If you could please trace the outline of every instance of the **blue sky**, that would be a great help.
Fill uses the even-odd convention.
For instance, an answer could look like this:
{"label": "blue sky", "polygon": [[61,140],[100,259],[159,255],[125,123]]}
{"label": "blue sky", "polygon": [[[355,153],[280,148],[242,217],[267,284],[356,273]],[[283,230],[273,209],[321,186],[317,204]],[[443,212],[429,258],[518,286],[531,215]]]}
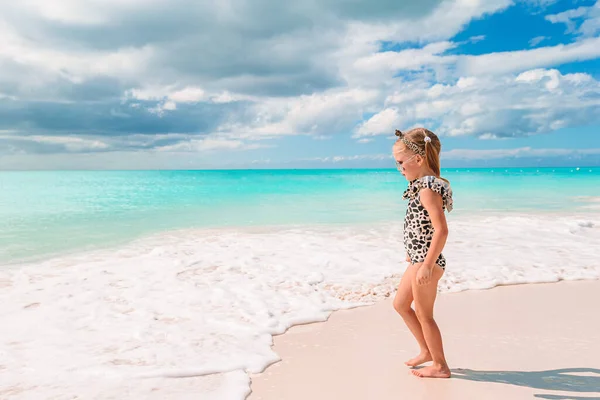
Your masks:
{"label": "blue sky", "polygon": [[205,4],[190,0],[33,0],[0,5],[0,68],[0,169],[308,168],[393,167],[390,151],[395,131],[424,125],[438,134],[443,143],[442,167],[513,166],[600,166],[600,1],[500,0],[347,1],[343,0],[307,1],[293,5],[273,0],[235,0]]}

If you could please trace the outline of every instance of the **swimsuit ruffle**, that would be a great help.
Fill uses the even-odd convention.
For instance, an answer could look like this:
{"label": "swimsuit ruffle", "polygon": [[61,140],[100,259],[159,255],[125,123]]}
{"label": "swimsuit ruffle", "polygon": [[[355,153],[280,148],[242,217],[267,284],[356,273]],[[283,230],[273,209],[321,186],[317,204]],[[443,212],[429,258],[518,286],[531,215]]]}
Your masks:
{"label": "swimsuit ruffle", "polygon": [[427,188],[437,193],[442,197],[444,209],[450,212],[453,208],[452,190],[449,183],[441,179],[434,176],[426,176],[410,181],[408,186],[403,195],[403,199],[408,200],[416,197],[421,189]]}

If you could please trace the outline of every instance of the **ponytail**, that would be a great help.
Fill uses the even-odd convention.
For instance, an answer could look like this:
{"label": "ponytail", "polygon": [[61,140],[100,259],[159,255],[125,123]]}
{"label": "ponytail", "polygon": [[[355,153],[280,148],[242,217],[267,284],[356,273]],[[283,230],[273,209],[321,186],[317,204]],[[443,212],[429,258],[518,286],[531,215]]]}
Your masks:
{"label": "ponytail", "polygon": [[441,176],[441,171],[439,153],[435,147],[430,141],[424,141],[425,153],[425,160],[426,164],[434,173],[436,177],[441,179],[447,182],[450,182]]}

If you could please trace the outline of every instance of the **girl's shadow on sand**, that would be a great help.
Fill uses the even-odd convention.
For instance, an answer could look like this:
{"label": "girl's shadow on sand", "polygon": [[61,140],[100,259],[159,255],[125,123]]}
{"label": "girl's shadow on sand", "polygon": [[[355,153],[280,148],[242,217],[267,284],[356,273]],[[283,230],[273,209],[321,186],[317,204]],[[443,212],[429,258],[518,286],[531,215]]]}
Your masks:
{"label": "girl's shadow on sand", "polygon": [[[478,371],[467,369],[458,369],[452,370],[453,378],[475,381],[509,384],[544,390],[566,391],[583,393],[586,392],[600,392],[600,369],[586,368],[566,368],[546,371]],[[562,395],[536,394],[538,398],[559,400],[562,399],[593,399],[600,400],[600,397],[575,397]]]}

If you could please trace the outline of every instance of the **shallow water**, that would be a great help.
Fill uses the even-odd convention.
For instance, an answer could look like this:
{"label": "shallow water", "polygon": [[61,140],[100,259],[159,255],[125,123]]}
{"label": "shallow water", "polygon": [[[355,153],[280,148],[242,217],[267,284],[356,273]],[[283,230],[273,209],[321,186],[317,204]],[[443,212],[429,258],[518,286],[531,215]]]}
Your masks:
{"label": "shallow water", "polygon": [[[188,228],[364,223],[376,223],[402,220],[406,203],[400,198],[406,186],[406,180],[395,170],[261,170],[257,171],[70,171],[0,172],[0,265],[45,257],[52,255],[125,243],[133,239],[170,230]],[[490,212],[597,212],[600,196],[600,168],[541,169],[468,169],[443,171],[443,175],[451,181],[455,199],[455,214]]]}

